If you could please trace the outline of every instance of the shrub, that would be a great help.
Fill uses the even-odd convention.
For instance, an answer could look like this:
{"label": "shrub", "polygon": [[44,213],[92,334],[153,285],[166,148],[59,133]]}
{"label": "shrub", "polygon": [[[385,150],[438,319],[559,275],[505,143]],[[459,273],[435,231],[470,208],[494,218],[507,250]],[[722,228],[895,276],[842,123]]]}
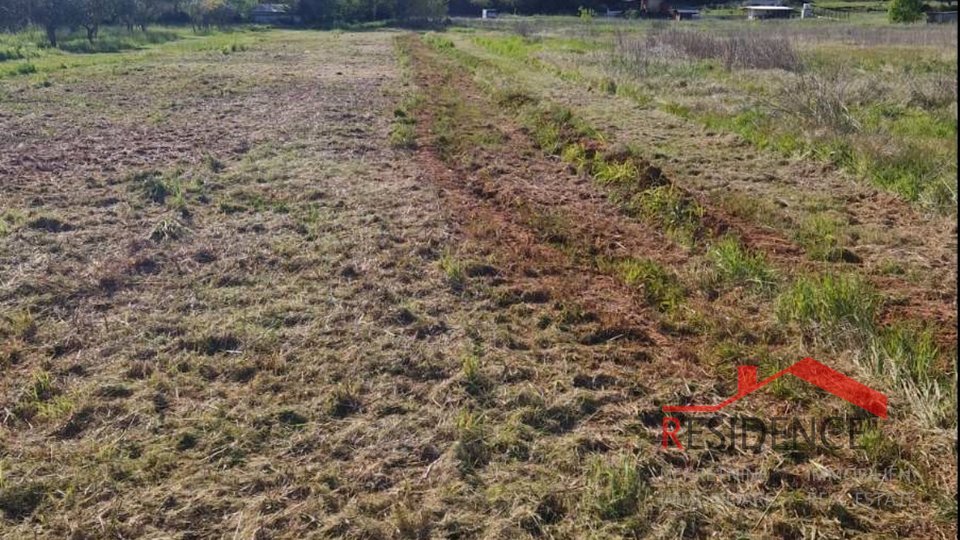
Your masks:
{"label": "shrub", "polygon": [[526,19],[522,19],[513,24],[513,31],[518,35],[525,39],[531,38],[535,32],[533,25]]}
{"label": "shrub", "polygon": [[918,21],[924,17],[922,0],[892,0],[888,9],[888,19],[894,23],[909,23]]}
{"label": "shrub", "polygon": [[32,63],[26,62],[17,65],[14,69],[14,73],[22,75],[35,73],[37,70],[36,66]]}
{"label": "shrub", "polygon": [[857,89],[853,88],[854,79],[837,71],[824,74],[806,73],[799,75],[792,84],[785,88],[774,107],[787,114],[797,121],[814,128],[827,128],[839,133],[850,133],[860,130],[861,126],[851,111],[850,104],[854,101],[852,93]]}

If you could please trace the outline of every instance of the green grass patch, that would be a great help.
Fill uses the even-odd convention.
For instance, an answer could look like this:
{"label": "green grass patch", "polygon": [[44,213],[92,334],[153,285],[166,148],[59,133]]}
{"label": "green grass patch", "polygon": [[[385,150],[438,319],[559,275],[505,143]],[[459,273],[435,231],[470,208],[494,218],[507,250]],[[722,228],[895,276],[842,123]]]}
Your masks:
{"label": "green grass patch", "polygon": [[671,184],[656,187],[642,192],[633,198],[629,205],[630,210],[661,226],[666,233],[679,242],[689,246],[694,244],[703,231],[702,224],[704,209],[683,190]]}
{"label": "green grass patch", "polygon": [[686,292],[676,275],[654,261],[643,259],[626,259],[609,263],[601,263],[601,269],[608,265],[628,285],[641,288],[646,301],[661,312],[672,312],[681,306],[684,302]]}
{"label": "green grass patch", "polygon": [[14,76],[47,73],[71,69],[107,65],[127,64],[146,58],[178,56],[184,53],[206,51],[219,51],[236,43],[237,49],[249,47],[251,43],[265,38],[241,29],[233,29],[194,33],[187,28],[160,28],[129,33],[126,29],[114,27],[103,27],[94,43],[89,43],[84,32],[61,35],[57,48],[49,46],[41,32],[33,30],[11,34],[0,34],[0,78]]}
{"label": "green grass patch", "polygon": [[624,455],[611,458],[596,456],[588,466],[587,485],[583,495],[583,504],[597,517],[608,520],[618,520],[632,516],[640,512],[646,499],[651,496],[653,490],[642,474],[642,469],[634,455]]}
{"label": "green grass patch", "polygon": [[845,229],[846,224],[838,220],[822,214],[814,214],[801,222],[799,228],[794,233],[794,240],[803,247],[808,257],[813,260],[835,262],[842,260],[844,255],[844,245],[848,239]]}
{"label": "green grass patch", "polygon": [[721,239],[712,246],[708,252],[708,256],[712,261],[722,282],[731,285],[743,285],[762,292],[772,291],[777,285],[777,275],[769,265],[763,253],[750,251],[743,246],[737,238],[728,236]]}
{"label": "green grass patch", "polygon": [[809,330],[815,331],[820,330],[830,333],[852,329],[868,332],[873,331],[877,312],[881,306],[882,298],[876,290],[860,276],[855,274],[827,274],[822,276],[804,276],[799,278],[778,297],[776,308],[777,317],[784,323],[797,323]]}
{"label": "green grass patch", "polygon": [[465,473],[471,472],[475,469],[484,465],[490,460],[491,450],[489,443],[491,436],[484,416],[480,413],[474,412],[464,408],[457,414],[455,427],[457,440],[453,451],[460,463],[460,470]]}
{"label": "green grass patch", "polygon": [[892,146],[888,148],[872,145],[862,148],[853,160],[853,167],[857,172],[878,186],[901,196],[906,200],[944,211],[956,210],[957,200],[957,170],[955,148],[953,154],[945,154],[922,144],[911,142],[905,144]]}
{"label": "green grass patch", "polygon": [[921,381],[934,378],[943,373],[937,364],[941,356],[940,348],[936,341],[934,333],[931,328],[914,326],[903,323],[898,323],[879,331],[873,344],[878,358],[887,359],[897,371],[901,371],[915,381]]}
{"label": "green grass patch", "polygon": [[542,44],[538,41],[518,36],[496,36],[472,36],[473,42],[492,53],[515,60],[528,60],[531,55],[542,48]]}

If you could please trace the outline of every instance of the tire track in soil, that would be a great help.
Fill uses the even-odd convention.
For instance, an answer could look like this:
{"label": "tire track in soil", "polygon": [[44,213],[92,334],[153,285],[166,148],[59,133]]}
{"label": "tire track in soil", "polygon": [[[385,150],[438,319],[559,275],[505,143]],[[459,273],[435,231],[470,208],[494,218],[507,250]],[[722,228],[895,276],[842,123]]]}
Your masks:
{"label": "tire track in soil", "polygon": [[[709,336],[670,331],[664,326],[661,316],[645,304],[638,291],[588,265],[580,263],[542,238],[517,210],[530,207],[545,210],[563,210],[576,217],[571,236],[588,239],[590,255],[647,257],[669,268],[684,265],[692,255],[665,238],[661,231],[622,215],[619,209],[594,187],[592,181],[570,171],[563,162],[544,156],[524,130],[502,115],[491,114],[479,128],[498,129],[506,139],[496,152],[479,146],[470,148],[471,163],[443,161],[430,133],[439,115],[435,109],[443,105],[427,98],[428,105],[418,112],[418,140],[430,142],[421,146],[415,155],[423,167],[423,179],[437,184],[446,212],[462,239],[461,250],[495,255],[503,264],[504,275],[525,290],[548,290],[553,298],[575,299],[597,313],[610,338],[619,339],[617,347],[632,350],[640,361],[624,365],[651,389],[648,395],[630,399],[636,411],[681,397],[682,380],[694,385],[692,401],[707,402],[726,395],[711,367],[703,364],[698,355],[709,342]],[[495,110],[468,75],[454,68],[447,74],[438,73],[439,55],[415,38],[410,50],[417,86],[422,90],[452,87],[465,103],[477,103],[484,112]],[[744,235],[747,245],[775,255],[779,263],[811,266],[800,250],[777,235],[726,215],[712,214],[706,217],[711,228],[731,228]],[[710,316],[737,316],[748,330],[762,323],[762,315],[747,313],[739,306],[713,306],[699,298],[687,299]],[[757,395],[751,405],[771,415],[795,413],[795,405],[771,395]],[[657,457],[683,475],[704,466],[696,457],[663,455]],[[929,508],[922,508],[901,529],[907,536],[929,530]],[[817,456],[821,466],[856,467],[859,462],[855,455]],[[841,481],[817,487],[823,500],[840,496],[851,487]],[[742,463],[740,455],[708,455],[723,467]],[[765,518],[741,507],[737,514],[758,523]],[[686,477],[681,484],[688,493],[695,489],[695,477]],[[862,517],[878,524],[887,518],[869,511]],[[773,353],[788,348],[786,344],[773,341],[767,344]],[[478,126],[457,126],[465,131]]]}
{"label": "tire track in soil", "polygon": [[[643,156],[696,199],[721,230],[729,228],[736,231],[746,246],[766,252],[772,263],[780,268],[838,272],[861,270],[863,264],[879,264],[883,261],[917,260],[932,272],[943,276],[942,287],[931,287],[929,283],[914,283],[898,276],[863,275],[878,289],[889,296],[880,317],[883,323],[907,319],[927,321],[935,326],[939,343],[954,347],[957,339],[956,252],[956,224],[947,218],[926,215],[901,199],[852,179],[843,172],[804,160],[783,160],[752,149],[744,155],[749,145],[735,136],[706,136],[701,128],[658,110],[645,109],[625,104],[622,97],[587,91],[582,85],[551,75],[552,85],[535,93],[544,95],[546,101],[568,107],[611,138],[611,143],[655,140],[664,146],[690,148],[690,152],[667,156]],[[854,223],[905,234],[909,244],[862,245],[856,241],[850,246],[865,261],[860,264],[826,263],[807,260],[802,248],[779,232],[734,216],[720,208],[710,200],[709,193],[722,189],[769,200],[779,199],[773,187],[782,188],[797,196],[809,194],[842,202],[844,213]],[[456,40],[456,45],[496,71],[500,69],[489,53],[466,40]],[[713,172],[704,175],[704,164],[709,164]],[[604,112],[617,111],[615,119]]]}
{"label": "tire track in soil", "polygon": [[[433,144],[421,145],[416,156],[424,169],[424,178],[439,185],[449,218],[469,245],[480,252],[494,254],[506,275],[522,289],[547,291],[552,299],[572,299],[597,314],[602,326],[600,333],[627,346],[656,349],[656,355],[676,370],[699,371],[694,362],[697,341],[689,336],[670,335],[661,329],[658,314],[645,304],[639,292],[588,264],[577,261],[544,239],[542,234],[525,221],[518,209],[526,208],[541,212],[562,211],[579,221],[570,224],[572,237],[589,239],[591,253],[617,257],[644,255],[666,266],[683,265],[689,255],[665,238],[663,233],[636,222],[625,222],[607,198],[590,188],[590,181],[570,172],[565,164],[542,156],[522,130],[502,118],[496,118],[497,126],[506,138],[501,151],[493,152],[480,146],[470,149],[474,162],[487,164],[480,166],[444,163]],[[446,78],[432,69],[430,54],[421,42],[412,48],[417,84],[422,90],[453,85],[464,101],[485,103],[486,99],[461,75]],[[438,117],[431,106],[421,110],[418,125],[418,141],[432,140],[431,129]]]}

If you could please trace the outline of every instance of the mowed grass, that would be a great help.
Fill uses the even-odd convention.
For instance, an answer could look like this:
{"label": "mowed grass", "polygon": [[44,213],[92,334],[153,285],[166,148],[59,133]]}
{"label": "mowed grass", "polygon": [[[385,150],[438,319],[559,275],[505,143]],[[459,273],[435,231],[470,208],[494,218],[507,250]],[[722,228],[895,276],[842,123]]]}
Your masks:
{"label": "mowed grass", "polygon": [[[0,212],[0,253],[31,254],[12,265],[17,294],[1,296],[13,309],[0,318],[0,362],[9,416],[0,427],[17,433],[0,447],[0,505],[4,525],[20,536],[68,537],[78,527],[106,536],[276,536],[358,538],[797,536],[794,522],[836,536],[914,527],[951,531],[947,520],[926,515],[942,499],[949,510],[942,457],[929,450],[949,440],[935,431],[912,447],[896,434],[868,432],[862,453],[803,454],[668,453],[660,451],[655,411],[664,403],[721,397],[733,362],[810,352],[876,352],[858,358],[885,391],[896,387],[896,422],[926,399],[929,427],[950,428],[950,364],[936,328],[881,323],[886,298],[855,271],[818,273],[822,259],[786,270],[731,230],[714,235],[711,209],[644,159],[648,147],[615,145],[570,104],[552,104],[518,85],[502,92],[488,65],[443,34],[424,39],[438,56],[410,59],[416,36],[400,38],[400,75],[392,45],[395,33],[258,33],[255,46],[198,38],[155,46],[149,64],[198,63],[203,77],[246,78],[246,107],[269,103],[263,111],[244,109],[214,93],[195,106],[168,107],[172,119],[153,130],[226,125],[196,153],[139,170],[89,172],[38,211],[25,195]],[[592,228],[565,202],[537,207],[523,197],[530,186],[547,193],[560,175],[533,176],[511,166],[520,157],[546,164],[559,157],[574,170],[566,189],[610,203],[610,219],[650,234],[649,251],[626,252],[627,237]],[[851,484],[811,474],[862,464],[864,483],[884,495],[910,491],[922,512],[879,513],[852,502]],[[924,481],[907,487],[882,481],[881,463],[911,466]],[[153,74],[103,72],[104,84],[146,88]],[[510,103],[500,112],[458,79],[466,73],[488,84],[489,97]],[[516,61],[550,47],[515,42],[501,51]],[[427,70],[436,87],[418,89],[403,78],[402,69]],[[806,387],[777,388],[765,404],[810,395]],[[182,86],[156,85],[157,101],[179,103]],[[585,283],[619,288],[609,307]],[[716,280],[712,298],[692,278],[701,269]],[[715,370],[700,355],[720,346],[724,363]],[[748,467],[750,481],[722,477],[727,467]],[[677,331],[678,313],[703,323]],[[520,227],[529,245],[503,240]],[[500,221],[481,211],[496,205],[508,218]],[[747,506],[730,505],[744,490],[754,499]],[[597,95],[617,97],[621,87],[607,85]],[[505,144],[500,129],[508,130],[521,149]],[[537,259],[550,249],[560,254],[548,262]]]}
{"label": "mowed grass", "polygon": [[193,51],[217,51],[225,55],[238,51],[258,41],[260,34],[242,28],[212,31],[194,32],[184,27],[168,27],[152,28],[145,31],[135,30],[131,32],[119,27],[103,27],[93,44],[88,41],[84,32],[76,32],[63,35],[58,41],[58,47],[52,47],[45,40],[43,33],[38,30],[29,30],[12,34],[0,32],[0,78],[22,75],[33,75],[38,76],[65,69],[88,66],[104,66],[136,61],[145,57],[161,55],[171,58]]}
{"label": "mowed grass", "polygon": [[[795,66],[793,75],[771,76],[757,71],[757,77],[739,81],[723,70],[711,69],[698,76],[712,83],[732,88],[739,100],[720,106],[695,93],[664,96],[668,111],[702,122],[712,128],[737,133],[758,147],[792,156],[810,155],[843,168],[876,185],[924,207],[950,213],[957,205],[956,52],[930,46],[894,47],[879,45],[843,49],[826,40],[804,45],[803,29],[797,31],[798,47],[782,37],[778,42]],[[678,70],[676,63],[661,66],[657,58],[643,59],[624,57],[632,49],[625,49],[613,57],[625,62],[650,62],[644,69],[668,87],[691,72]],[[773,32],[744,30],[742,40],[775,38]],[[707,40],[713,31],[692,30],[687,32]],[[692,66],[705,61],[690,52],[687,62]],[[887,30],[877,29],[878,36]]]}
{"label": "mowed grass", "polygon": [[[955,28],[895,28],[874,22],[861,24],[774,24],[757,27],[730,22],[705,22],[678,28],[654,28],[638,23],[618,28],[599,23],[591,28],[595,38],[572,40],[564,36],[574,31],[533,25],[533,31],[514,30],[521,35],[473,35],[470,42],[507,61],[513,71],[524,64],[603,93],[622,95],[645,107],[653,105],[718,130],[735,133],[759,148],[791,156],[811,156],[844,169],[862,179],[928,209],[949,214],[956,205],[956,54],[948,45],[957,38]],[[852,40],[854,47],[840,44]]]}
{"label": "mowed grass", "polygon": [[[646,186],[634,160],[606,161],[602,152],[587,149],[605,141],[605,134],[596,130],[575,111],[542,99],[542,93],[525,89],[514,81],[499,81],[485,68],[478,76],[506,106],[517,111],[543,152],[558,155],[580,172],[591,176],[632,214],[649,221],[668,233],[673,241],[696,248],[709,265],[705,285],[719,288],[721,293],[740,286],[761,294],[753,302],[775,314],[780,325],[796,329],[804,342],[833,351],[851,351],[868,372],[892,386],[903,389],[903,395],[914,396],[921,390],[928,395],[946,396],[931,410],[922,399],[909,398],[907,410],[930,426],[949,425],[953,420],[948,412],[954,387],[948,374],[956,371],[944,360],[951,352],[936,348],[940,370],[928,370],[927,375],[904,369],[877,369],[876,351],[887,350],[882,363],[910,364],[902,357],[918,350],[930,355],[928,331],[900,332],[878,322],[886,301],[883,293],[857,272],[798,273],[796,268],[776,269],[762,253],[748,249],[734,236],[713,237],[704,227],[704,209],[674,184]],[[857,264],[861,260],[848,246],[855,240],[849,225],[841,216],[812,201],[809,217],[793,225],[792,240],[800,244],[809,260],[838,264]],[[644,292],[647,302],[668,314],[689,302],[686,286],[673,273],[651,261],[637,260],[601,261],[599,265]],[[511,77],[529,54],[539,58],[549,55],[549,38],[484,36],[471,36],[470,42],[499,57],[496,61],[487,56],[465,62],[470,66],[503,61],[502,77]],[[751,200],[731,192],[723,204],[752,221],[779,228],[785,224],[775,206],[764,200]],[[950,136],[954,131],[929,121],[929,113],[919,113],[918,119],[896,128],[899,132],[927,136]],[[766,138],[774,136],[758,127],[765,118],[758,112],[739,117],[738,126]],[[791,150],[803,154],[808,142],[799,134],[784,133],[777,145],[793,145]],[[835,154],[849,156],[849,149],[843,141],[807,157],[829,160]],[[881,121],[864,122],[852,113],[846,119],[859,128],[874,129]],[[679,273],[692,286],[700,270],[686,270]],[[675,113],[691,118],[691,110],[678,104]],[[892,349],[879,345],[890,339],[901,343]],[[724,128],[726,120],[719,116],[712,128]],[[458,46],[446,40],[443,51],[454,51]],[[815,112],[830,121],[830,109]],[[470,53],[457,50],[456,57],[467,57]],[[633,188],[625,198],[624,185]],[[549,72],[554,67],[535,64]],[[757,138],[760,148],[768,146]],[[839,114],[847,114],[841,104]],[[760,95],[767,90],[754,88]]]}

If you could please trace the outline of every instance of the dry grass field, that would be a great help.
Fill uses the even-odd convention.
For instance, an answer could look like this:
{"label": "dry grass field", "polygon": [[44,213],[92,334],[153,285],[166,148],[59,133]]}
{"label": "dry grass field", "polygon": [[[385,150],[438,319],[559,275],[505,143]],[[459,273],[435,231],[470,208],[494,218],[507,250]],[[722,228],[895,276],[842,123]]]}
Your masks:
{"label": "dry grass field", "polygon": [[[633,26],[544,18],[427,32],[271,30],[173,34],[141,48],[0,61],[0,538],[955,538],[957,533],[956,244],[956,28],[709,24],[677,29],[644,22]],[[752,364],[767,376],[808,355],[888,395],[890,415],[839,448],[661,450],[661,406],[719,402],[736,392],[737,365]],[[797,379],[785,378],[724,414],[860,417],[863,411]]]}

